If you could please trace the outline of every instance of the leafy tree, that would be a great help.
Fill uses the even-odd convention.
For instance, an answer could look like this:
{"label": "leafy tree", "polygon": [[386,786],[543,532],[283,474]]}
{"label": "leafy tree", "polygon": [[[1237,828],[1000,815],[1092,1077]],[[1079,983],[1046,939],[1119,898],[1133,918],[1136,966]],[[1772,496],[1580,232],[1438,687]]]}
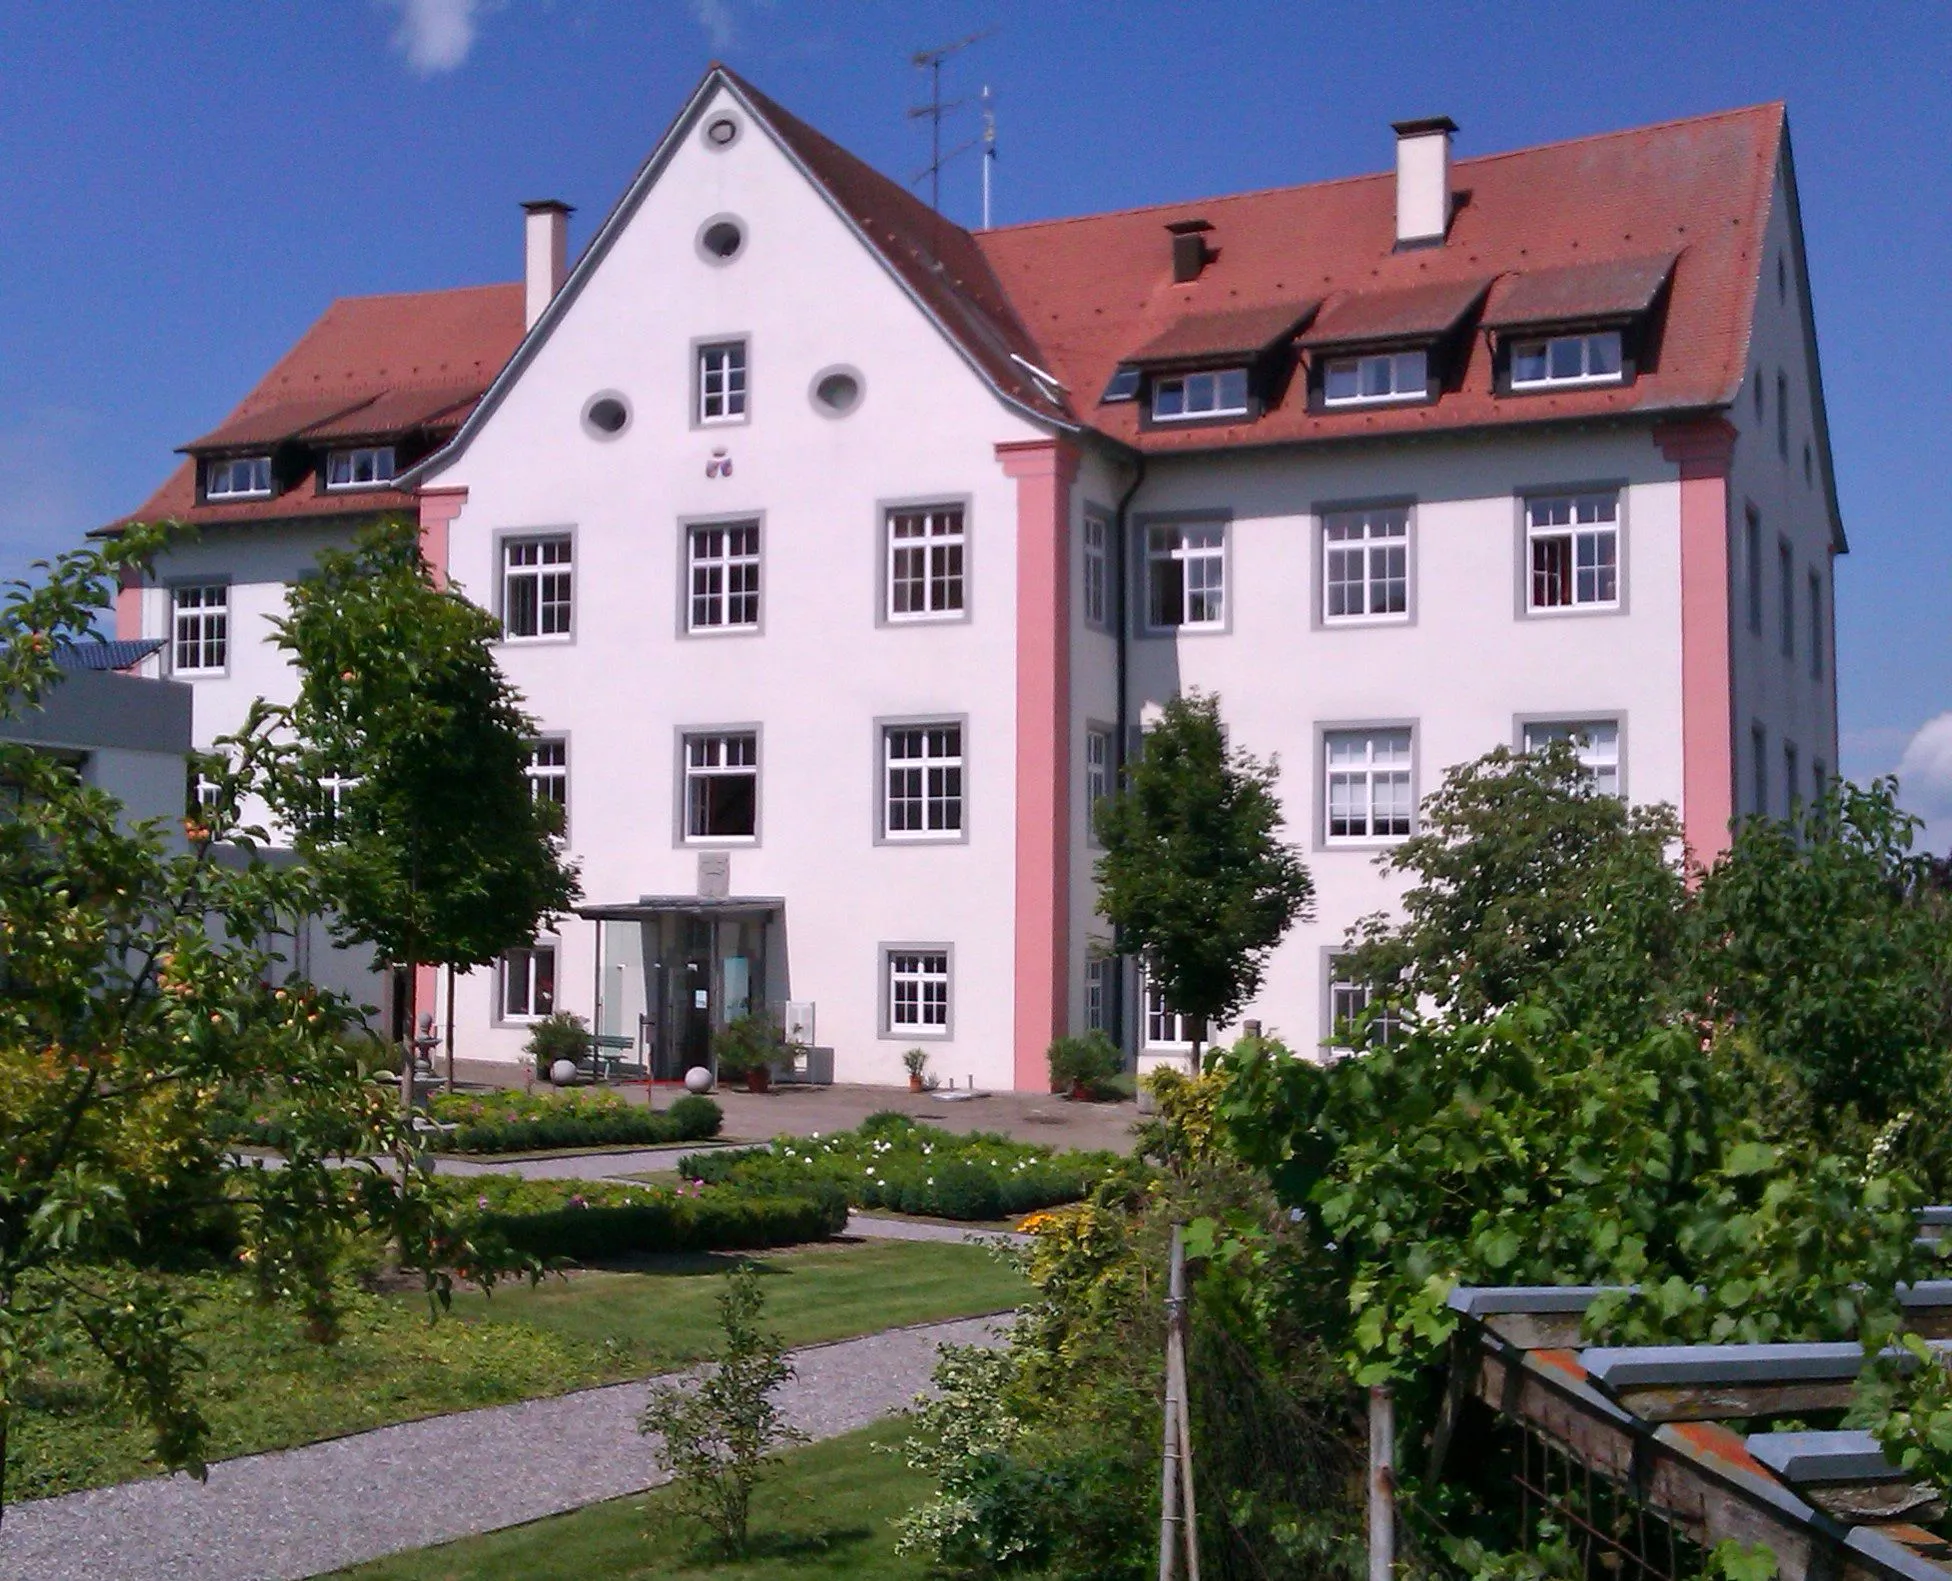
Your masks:
{"label": "leafy tree", "polygon": [[1522,755],[1503,747],[1452,770],[1421,810],[1419,832],[1379,858],[1383,871],[1415,878],[1401,901],[1401,921],[1378,914],[1359,925],[1349,968],[1365,981],[1387,986],[1400,1011],[1413,1013],[1420,1002],[1470,1019],[1492,1014],[1528,995],[1548,995],[1577,1023],[1644,1026],[1648,1007],[1665,999],[1676,972],[1687,887],[1676,860],[1682,842],[1677,818],[1668,806],[1633,807],[1594,788],[1570,743],[1557,742]]}
{"label": "leafy tree", "polygon": [[640,1418],[640,1432],[661,1438],[655,1454],[658,1465],[673,1476],[678,1510],[706,1525],[729,1556],[745,1556],[752,1493],[778,1447],[805,1437],[787,1424],[773,1396],[795,1374],[778,1334],[760,1327],[765,1295],[754,1265],[742,1262],[729,1273],[718,1303],[724,1339],[702,1383],[654,1386]]}
{"label": "leafy tree", "polygon": [[[321,554],[319,574],[295,585],[276,640],[299,670],[297,702],[271,715],[294,742],[280,766],[275,803],[330,899],[336,937],[372,946],[386,963],[408,970],[426,962],[462,969],[490,964],[504,951],[530,942],[544,918],[573,904],[579,886],[552,839],[561,830],[552,804],[533,798],[525,772],[536,728],[494,660],[498,623],[455,590],[435,588],[411,526],[391,522],[366,531],[351,550]],[[341,787],[335,804],[321,793],[328,780]]]}
{"label": "leafy tree", "polygon": [[[375,1167],[338,1168],[339,1159],[385,1153],[398,1127],[347,1032],[353,1009],[291,975],[278,947],[322,899],[307,869],[263,863],[237,810],[263,791],[270,749],[261,718],[208,762],[215,800],[176,828],[157,820],[131,825],[121,805],[48,755],[0,741],[0,1228],[0,1489],[3,1493],[8,1415],[62,1345],[79,1342],[98,1354],[128,1410],[153,1427],[162,1461],[200,1474],[208,1433],[193,1390],[198,1364],[190,1313],[160,1265],[201,1246],[241,1260],[265,1298],[292,1302],[320,1339],[334,1333],[333,1261],[351,1234],[383,1226],[443,1296],[447,1277],[435,1270],[435,1229],[417,1175],[399,1181]],[[0,715],[31,710],[63,682],[57,650],[88,635],[126,568],[142,568],[168,535],[137,528],[106,547],[62,556],[38,586],[14,583],[0,612]],[[227,1086],[286,1094],[290,1127],[282,1170],[231,1170],[205,1124],[213,1098]]]}
{"label": "leafy tree", "polygon": [[1292,923],[1305,914],[1313,895],[1312,881],[1296,851],[1277,837],[1284,821],[1276,792],[1277,762],[1257,760],[1226,742],[1217,697],[1197,692],[1170,700],[1119,790],[1098,805],[1095,818],[1104,853],[1097,865],[1100,910],[1117,928],[1125,945],[1143,956],[1151,979],[1174,1009],[1194,1022],[1194,1065],[1208,1024],[1229,1022],[1261,986],[1267,958]]}

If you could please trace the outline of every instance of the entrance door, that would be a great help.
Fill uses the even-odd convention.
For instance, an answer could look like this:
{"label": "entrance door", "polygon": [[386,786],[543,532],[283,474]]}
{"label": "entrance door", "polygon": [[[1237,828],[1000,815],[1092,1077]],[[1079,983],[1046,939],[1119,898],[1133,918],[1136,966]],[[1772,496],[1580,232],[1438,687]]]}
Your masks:
{"label": "entrance door", "polygon": [[714,1026],[713,1008],[715,996],[713,942],[713,928],[708,920],[690,915],[683,919],[683,939],[678,989],[682,1001],[671,1023],[679,1029],[679,1046],[683,1069],[711,1064],[711,1038]]}

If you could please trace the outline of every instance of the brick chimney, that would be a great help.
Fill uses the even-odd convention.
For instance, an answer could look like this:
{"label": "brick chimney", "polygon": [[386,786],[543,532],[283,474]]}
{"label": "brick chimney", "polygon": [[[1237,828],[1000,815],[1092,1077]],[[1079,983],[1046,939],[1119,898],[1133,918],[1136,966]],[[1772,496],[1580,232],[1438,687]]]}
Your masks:
{"label": "brick chimney", "polygon": [[574,210],[561,200],[547,199],[524,202],[522,206],[525,214],[525,328],[532,328],[560,288],[566,275],[567,257],[566,237],[568,217]]}

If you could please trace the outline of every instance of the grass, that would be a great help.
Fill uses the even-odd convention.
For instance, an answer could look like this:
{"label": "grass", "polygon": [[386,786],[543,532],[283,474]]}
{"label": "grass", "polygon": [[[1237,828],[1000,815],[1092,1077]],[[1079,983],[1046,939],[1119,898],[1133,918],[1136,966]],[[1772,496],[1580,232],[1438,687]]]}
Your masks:
{"label": "grass", "polygon": [[698,1534],[673,1517],[667,1497],[656,1490],[496,1533],[395,1556],[337,1574],[345,1581],[667,1581],[795,1581],[800,1578],[849,1577],[859,1581],[919,1581],[930,1573],[920,1556],[896,1556],[890,1520],[921,1502],[931,1490],[928,1480],[874,1446],[897,1444],[905,1433],[901,1422],[891,1421],[790,1452],[755,1496],[751,1552],[744,1562],[716,1561],[701,1549]]}
{"label": "grass", "polygon": [[[329,1348],[305,1340],[293,1315],[255,1306],[242,1279],[212,1275],[185,1279],[183,1292],[193,1300],[193,1336],[207,1364],[193,1387],[211,1426],[211,1460],[281,1448],[431,1415],[545,1396],[681,1366],[705,1354],[715,1336],[715,1302],[728,1255],[660,1259],[631,1270],[580,1272],[533,1289],[505,1287],[492,1296],[458,1295],[453,1318],[430,1322],[424,1298],[348,1292],[344,1336]],[[792,1249],[756,1259],[767,1276],[768,1322],[798,1347],[903,1324],[975,1315],[1015,1305],[1026,1291],[1017,1275],[980,1248],[955,1244],[882,1242]],[[8,1496],[26,1500],[156,1474],[149,1434],[112,1395],[92,1359],[76,1351],[29,1378],[8,1438]]]}

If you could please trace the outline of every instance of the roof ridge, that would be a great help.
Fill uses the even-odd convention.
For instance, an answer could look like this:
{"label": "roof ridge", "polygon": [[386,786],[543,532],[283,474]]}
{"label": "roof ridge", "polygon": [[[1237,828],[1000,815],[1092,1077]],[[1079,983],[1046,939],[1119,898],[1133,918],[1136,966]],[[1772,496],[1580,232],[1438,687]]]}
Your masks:
{"label": "roof ridge", "polygon": [[520,280],[410,290],[364,293],[336,296],[330,299],[328,308],[345,303],[371,303],[432,296],[448,296],[491,291],[520,290],[524,283]]}
{"label": "roof ridge", "polygon": [[[970,233],[980,242],[983,237],[1181,209],[1203,204],[1225,203],[1393,178],[1393,173],[1386,169],[1220,193],[1019,222]],[[1453,164],[1453,170],[1580,145],[1671,130],[1678,127],[1751,116],[1771,111],[1781,116],[1787,108],[1784,100],[1773,100],[1627,127],[1595,132],[1458,158]]]}

